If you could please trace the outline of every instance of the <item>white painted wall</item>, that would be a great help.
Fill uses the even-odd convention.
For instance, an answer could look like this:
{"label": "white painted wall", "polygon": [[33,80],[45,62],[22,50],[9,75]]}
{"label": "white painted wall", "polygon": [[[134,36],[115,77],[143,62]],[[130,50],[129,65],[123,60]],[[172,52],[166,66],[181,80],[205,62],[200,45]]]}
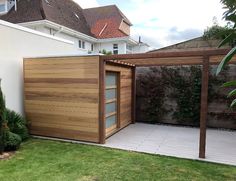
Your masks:
{"label": "white painted wall", "polygon": [[0,77],[2,80],[2,89],[6,97],[7,107],[23,114],[23,57],[32,57],[49,56],[72,55],[78,55],[78,52],[73,43],[73,42],[68,41],[50,36],[33,30],[9,23],[0,20]]}
{"label": "white painted wall", "polygon": [[[27,25],[29,26],[25,26],[27,27],[34,30],[45,33],[49,35],[52,33],[56,33],[55,35],[53,36],[57,37],[74,42],[75,49],[77,49],[78,53],[81,54],[88,54],[89,51],[91,51],[91,42],[86,41],[80,38],[75,37],[77,36],[72,36],[64,33],[62,32],[57,33],[56,32],[58,31],[51,29],[51,31],[49,27],[45,27],[44,25],[39,25],[35,26]],[[79,39],[85,42],[85,49],[79,48],[78,43],[78,41]]]}
{"label": "white painted wall", "polygon": [[138,45],[133,47],[133,53],[145,53],[149,51],[149,46],[148,46],[145,44],[140,44]]}

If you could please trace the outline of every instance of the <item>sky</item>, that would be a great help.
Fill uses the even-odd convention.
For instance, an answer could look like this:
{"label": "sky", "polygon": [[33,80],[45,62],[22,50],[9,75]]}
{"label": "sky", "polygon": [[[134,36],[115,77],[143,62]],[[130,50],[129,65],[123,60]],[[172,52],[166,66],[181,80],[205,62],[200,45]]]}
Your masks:
{"label": "sky", "polygon": [[151,0],[85,0],[74,0],[83,8],[88,8],[116,4],[120,9],[128,18],[133,24],[133,26],[131,29],[131,35],[136,41],[140,35],[143,42],[147,43],[153,48],[159,48],[194,38],[202,35],[205,29],[213,24],[213,19],[217,19],[217,22],[221,25],[225,24],[222,19],[222,15],[224,11],[220,2],[220,0]]}

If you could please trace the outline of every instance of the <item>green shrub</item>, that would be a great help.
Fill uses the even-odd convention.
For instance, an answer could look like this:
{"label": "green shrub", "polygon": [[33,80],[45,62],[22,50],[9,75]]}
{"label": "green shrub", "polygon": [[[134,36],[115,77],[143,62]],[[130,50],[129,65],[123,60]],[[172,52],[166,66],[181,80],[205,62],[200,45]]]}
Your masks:
{"label": "green shrub", "polygon": [[165,99],[166,93],[165,89],[167,88],[161,76],[161,72],[159,69],[155,68],[150,68],[151,71],[146,73],[147,74],[140,74],[137,79],[138,84],[139,88],[138,95],[139,97],[141,95],[145,97],[145,101],[146,105],[144,107],[144,111],[146,115],[148,118],[148,122],[151,123],[161,122],[163,117],[169,110],[165,108],[164,101],[165,103],[166,97]]}
{"label": "green shrub", "polygon": [[27,127],[27,123],[25,119],[19,114],[14,111],[12,111],[8,109],[6,111],[6,118],[8,122],[8,125],[10,132],[14,133],[20,136],[23,141],[27,139],[28,137],[29,139],[29,135]]}
{"label": "green shrub", "polygon": [[[157,123],[165,123],[165,119],[173,119],[178,124],[184,125],[199,126],[200,114],[201,92],[202,78],[202,70],[201,66],[174,66],[170,67],[155,67],[151,68],[146,72],[140,73],[137,79],[137,94],[138,98],[142,98],[140,102],[140,110],[142,110],[145,115],[146,122]],[[209,76],[208,99],[208,103],[211,103],[214,99],[218,98],[219,101],[224,101],[225,97],[221,98],[223,94],[219,91],[218,87],[229,78],[229,67],[226,68],[220,77],[215,77],[215,67],[211,67]],[[234,119],[233,114],[230,119]],[[228,114],[227,118],[231,117]]]}
{"label": "green shrub", "polygon": [[14,151],[18,149],[19,148],[22,141],[21,137],[20,136],[9,131],[6,134],[6,140],[4,142],[5,151]]}

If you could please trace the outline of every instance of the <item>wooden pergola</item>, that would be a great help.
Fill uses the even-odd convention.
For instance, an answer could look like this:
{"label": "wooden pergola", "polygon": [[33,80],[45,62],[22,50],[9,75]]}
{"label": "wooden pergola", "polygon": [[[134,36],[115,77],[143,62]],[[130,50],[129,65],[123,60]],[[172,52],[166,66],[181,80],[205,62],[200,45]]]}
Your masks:
{"label": "wooden pergola", "polygon": [[[209,72],[209,66],[219,64],[222,59],[229,51],[228,49],[209,49],[207,50],[203,50],[181,51],[173,51],[163,52],[161,51],[157,53],[143,54],[134,54],[120,55],[102,56],[101,58],[106,61],[116,64],[121,64],[129,66],[141,67],[162,66],[172,66],[193,65],[202,65],[202,80],[201,99],[200,122],[200,128],[199,151],[199,158],[205,158],[206,148],[206,134],[208,106],[208,94]],[[232,63],[236,63],[236,57],[234,57]],[[132,104],[135,105],[135,99]],[[135,83],[133,86],[135,87]]]}

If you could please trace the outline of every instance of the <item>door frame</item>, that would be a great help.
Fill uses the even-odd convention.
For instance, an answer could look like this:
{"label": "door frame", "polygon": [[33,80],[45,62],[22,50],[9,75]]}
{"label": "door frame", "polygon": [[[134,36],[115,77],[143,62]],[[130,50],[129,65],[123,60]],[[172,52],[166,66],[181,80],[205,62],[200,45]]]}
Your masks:
{"label": "door frame", "polygon": [[[116,97],[117,101],[116,99],[116,105],[117,109],[116,114],[116,128],[113,130],[107,135],[106,134],[106,126],[105,129],[105,137],[107,138],[111,136],[115,133],[120,129],[120,87],[121,89],[120,84],[121,84],[120,82],[121,80],[120,75],[120,71],[115,71],[105,70],[105,81],[106,81],[106,77],[107,73],[111,73],[116,74],[116,95],[117,93]],[[104,96],[104,102],[106,106],[106,96]],[[105,93],[106,91],[106,82],[105,84],[104,89],[105,87]],[[106,114],[105,116],[105,126],[106,124]]]}

